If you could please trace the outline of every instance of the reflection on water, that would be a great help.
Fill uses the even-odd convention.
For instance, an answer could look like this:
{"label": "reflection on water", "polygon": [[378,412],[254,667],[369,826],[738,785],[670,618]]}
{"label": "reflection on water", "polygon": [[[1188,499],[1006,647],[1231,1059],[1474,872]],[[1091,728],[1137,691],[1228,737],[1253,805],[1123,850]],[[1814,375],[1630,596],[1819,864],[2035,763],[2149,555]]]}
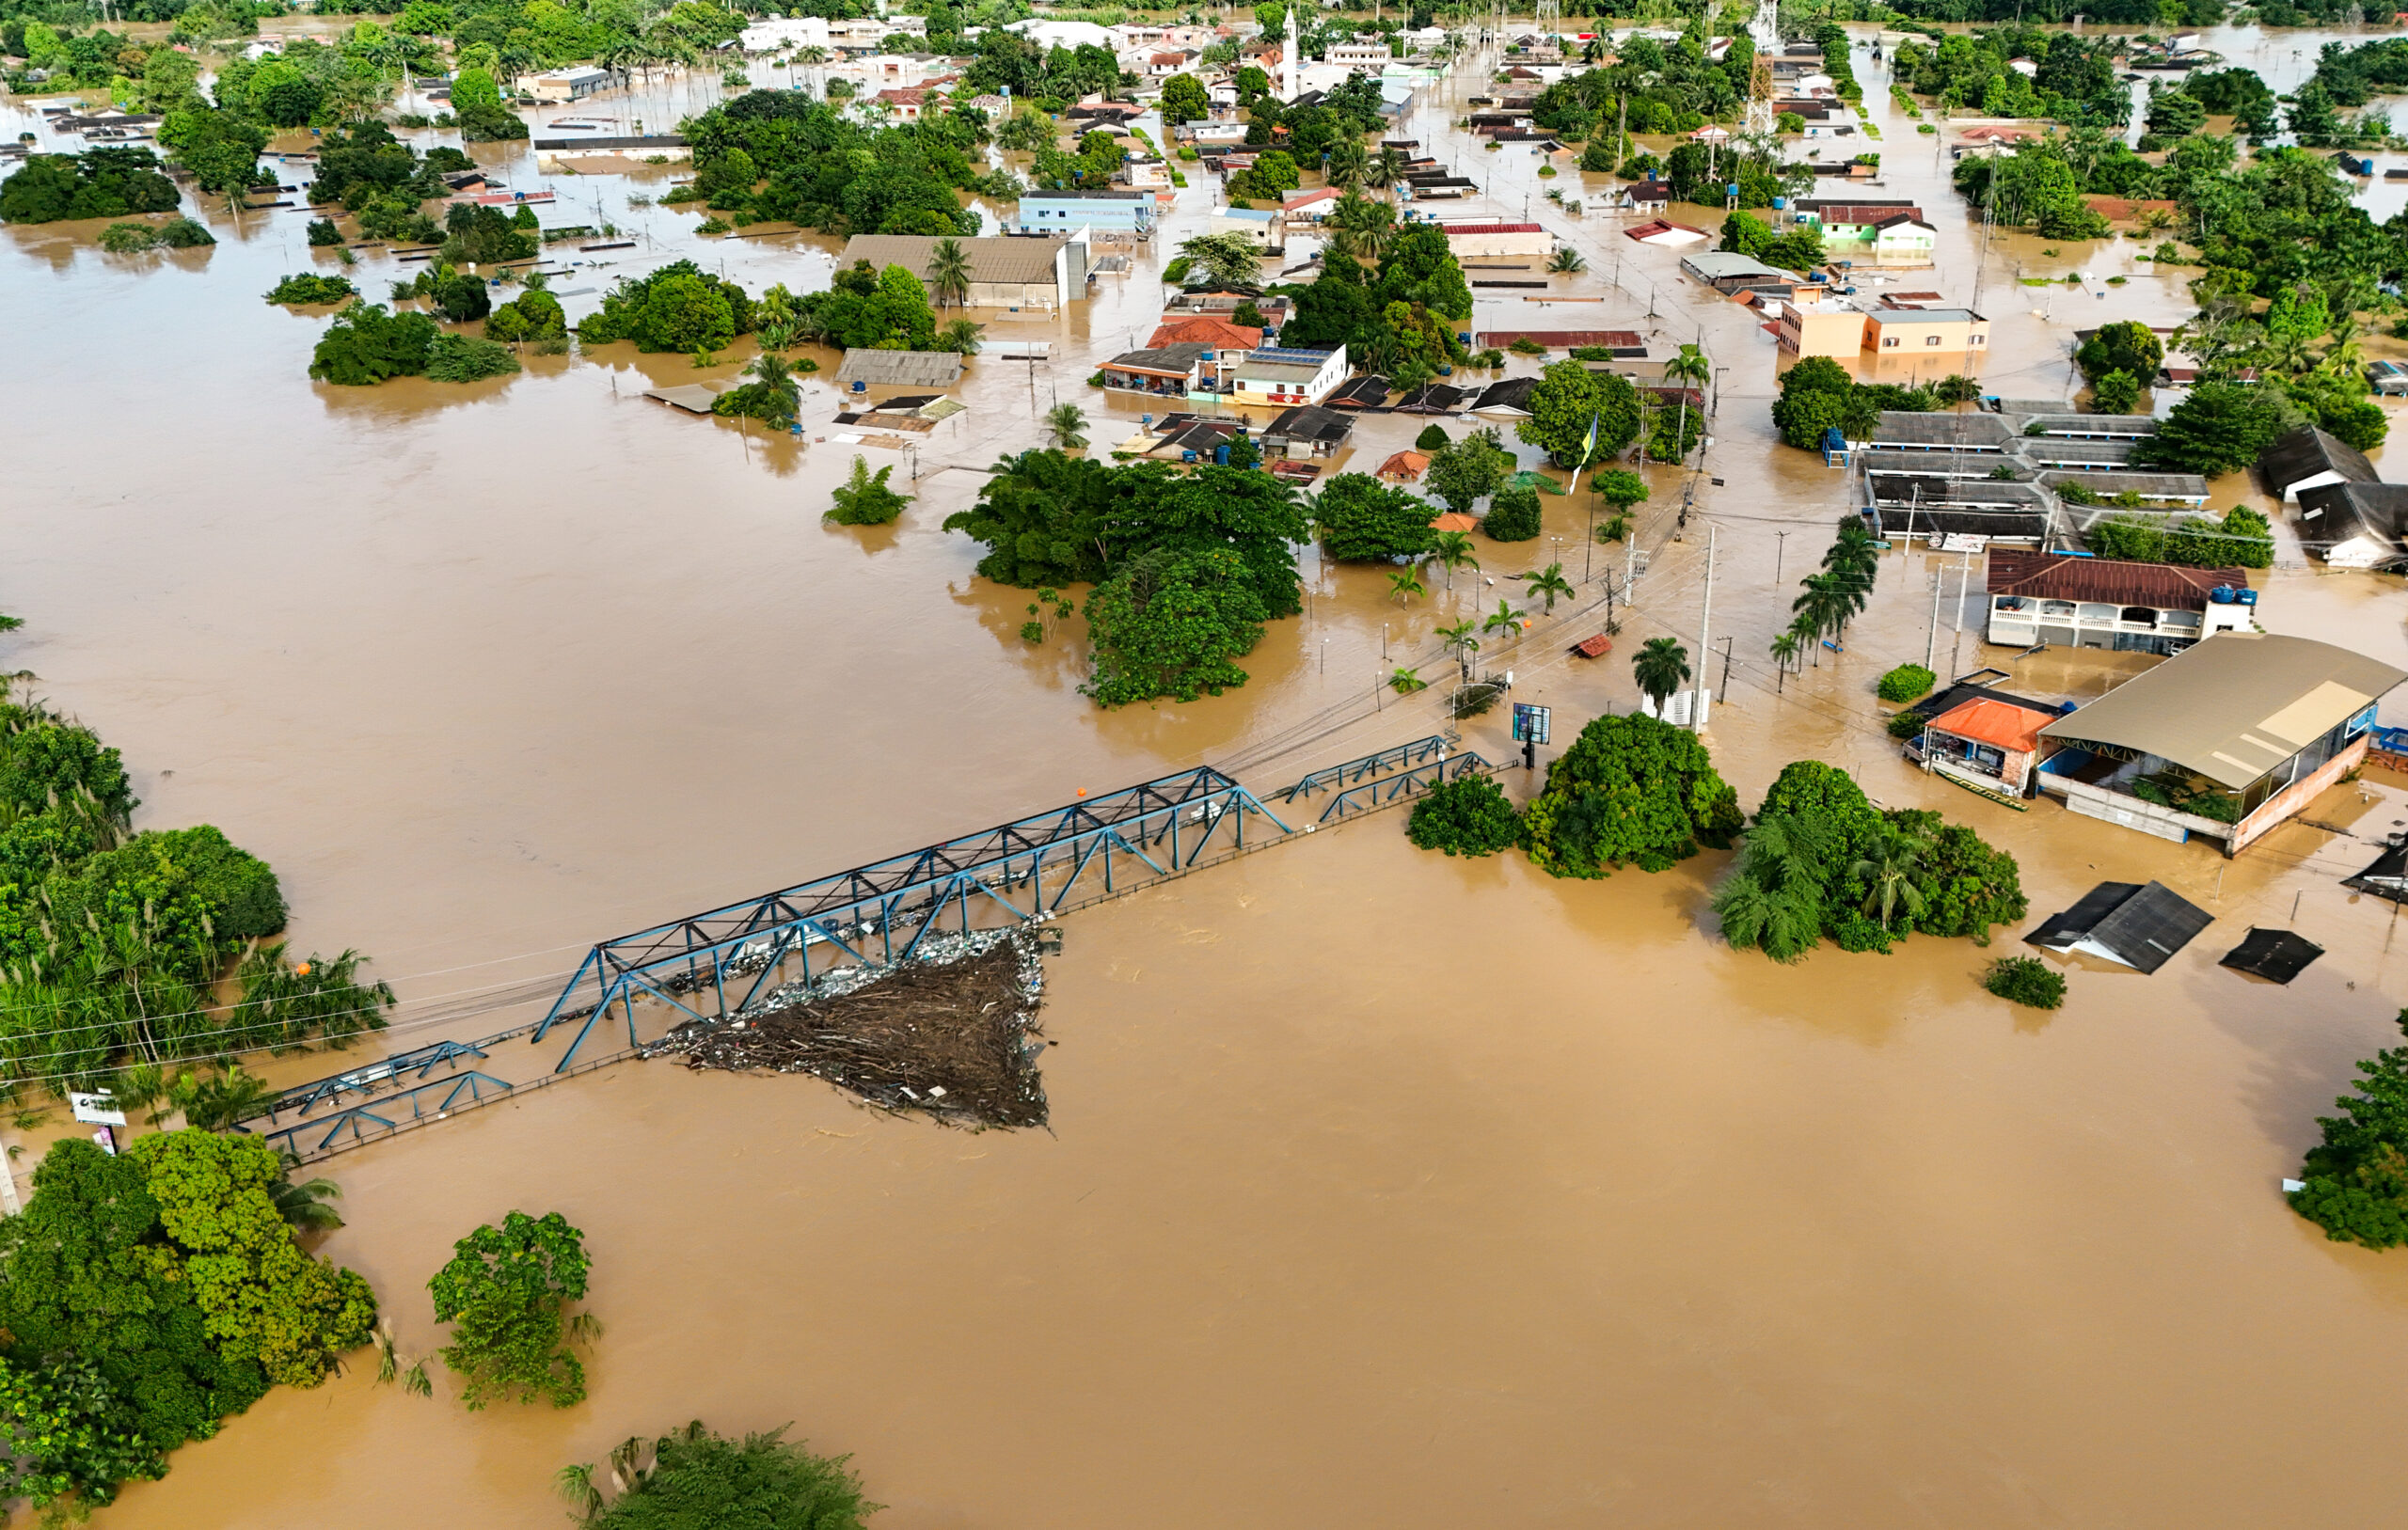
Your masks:
{"label": "reflection on water", "polygon": [[[421,1287],[454,1237],[513,1206],[563,1209],[592,1235],[607,1339],[579,1410],[468,1416],[350,1378],[319,1394],[279,1394],[110,1514],[122,1525],[292,1524],[335,1502],[370,1525],[423,1520],[390,1464],[420,1461],[463,1527],[540,1522],[551,1468],[694,1415],[857,1451],[891,1528],[1153,1523],[2289,1523],[2306,1482],[2323,1518],[2397,1517],[2400,1490],[2356,1464],[2380,1448],[2408,1265],[2323,1244],[2272,1191],[2407,987],[2379,908],[2336,887],[2371,850],[2294,824],[2240,863],[2035,808],[2017,815],[1912,774],[1880,730],[1872,680],[1902,659],[2003,667],[2031,695],[2083,699],[2127,672],[2131,656],[1988,650],[1965,560],[1901,548],[1846,647],[1779,681],[1765,652],[1850,496],[1846,477],[1771,435],[1777,349],[1751,309],[1703,298],[1662,252],[1544,200],[1548,182],[1600,206],[1604,178],[1555,177],[1522,149],[1463,154],[1491,213],[1529,213],[1590,255],[1560,304],[1482,292],[1474,326],[1636,326],[1658,352],[1701,339],[1722,372],[1697,512],[1676,536],[1683,475],[1657,465],[1640,525],[1650,561],[1611,658],[1567,657],[1598,611],[1482,654],[1564,730],[1634,700],[1624,655],[1651,635],[1698,644],[1711,517],[1716,758],[1751,802],[1788,758],[1830,760],[1884,802],[1937,805],[2021,856],[2037,915],[2105,879],[2162,879],[2219,913],[2210,934],[2157,977],[2081,972],[2058,1015],[2018,1016],[1972,986],[1990,951],[1926,939],[1888,959],[1821,953],[1795,970],[1721,953],[1698,925],[1719,857],[1590,884],[1414,856],[1388,817],[1079,916],[1054,978],[1047,1077],[1057,1135],[961,1135],[868,1116],[816,1083],[625,1067],[336,1162],[351,1223],[327,1251],[377,1281],[412,1348],[431,1342]],[[135,764],[147,823],[218,822],[283,873],[304,946],[362,945],[404,995],[397,1042],[494,1029],[517,1011],[457,1017],[566,969],[594,939],[1205,760],[1238,761],[1257,786],[1437,727],[1439,701],[1378,689],[1398,663],[1440,672],[1434,630],[1513,593],[1508,576],[1560,559],[1588,583],[1627,554],[1584,544],[1585,499],[1545,497],[1545,529],[1400,608],[1380,572],[1305,559],[1309,613],[1271,626],[1242,690],[1196,703],[1100,713],[1077,694],[1076,617],[1038,646],[1019,637],[1028,595],[975,577],[976,546],[940,528],[1058,399],[1118,440],[1148,405],[1085,387],[1093,364],[1151,332],[1162,256],[1210,215],[1200,181],[1149,250],[1062,317],[980,315],[992,338],[1050,339],[1050,365],[973,360],[963,402],[910,457],[838,441],[836,390],[809,381],[800,440],[682,415],[642,391],[738,372],[613,346],[483,386],[333,389],[304,375],[322,324],[257,300],[282,273],[330,266],[302,242],[306,211],[208,220],[224,243],[193,266],[101,258],[85,225],[0,233],[13,360],[0,383],[12,448],[0,607],[29,619],[10,652]],[[1897,276],[1990,316],[1989,391],[2062,397],[2075,325],[2183,318],[2188,298],[2120,241],[2057,246],[1972,224],[1869,61],[1858,66],[1885,140],[1881,193],[1914,199],[1941,230],[1935,268]],[[697,240],[648,175],[554,181],[641,244],[560,278],[580,314],[614,276],[688,254],[751,286],[824,287],[835,239]],[[2260,619],[2408,664],[2398,581],[2307,566],[2286,538]],[[2249,924],[2289,923],[2333,951],[2288,991],[2243,983],[2211,965]],[[820,517],[856,450],[918,496],[892,528],[828,527]],[[2368,778],[2310,813],[2374,836],[2408,813],[2400,783]],[[1371,416],[1334,468],[1375,465],[1427,422]],[[658,124],[717,88],[654,82],[641,112]],[[479,149],[517,187],[544,183],[527,149]],[[1456,145],[1434,99],[1397,135]],[[1465,728],[1492,759],[1511,753],[1496,716]],[[372,295],[402,269],[371,254],[356,274]],[[2239,475],[2214,503],[2268,503]]]}

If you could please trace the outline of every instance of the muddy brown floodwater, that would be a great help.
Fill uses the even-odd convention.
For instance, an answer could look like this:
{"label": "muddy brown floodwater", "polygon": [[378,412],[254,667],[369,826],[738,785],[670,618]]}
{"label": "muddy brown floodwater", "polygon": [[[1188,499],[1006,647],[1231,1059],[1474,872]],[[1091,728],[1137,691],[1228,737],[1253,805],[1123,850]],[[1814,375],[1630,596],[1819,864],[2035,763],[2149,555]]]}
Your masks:
{"label": "muddy brown floodwater", "polygon": [[[939,529],[1057,395],[1086,406],[1105,445],[1132,432],[1142,405],[1083,387],[1093,363],[1150,332],[1162,254],[1209,215],[1209,187],[1184,192],[1157,244],[1058,321],[988,314],[994,338],[1053,339],[1052,366],[973,361],[960,416],[895,465],[921,497],[895,528],[845,531],[818,519],[851,457],[815,383],[802,440],[762,440],[642,400],[646,385],[734,373],[610,346],[485,385],[332,389],[303,376],[323,317],[265,308],[256,294],[310,262],[298,212],[213,222],[220,246],[161,259],[102,256],[87,225],[0,231],[9,495],[0,513],[0,607],[28,619],[9,659],[127,753],[149,825],[217,822],[284,875],[301,946],[366,948],[404,998],[389,1045],[498,1030],[599,938],[1209,759],[1261,787],[1435,726],[1436,702],[1380,696],[1374,677],[1435,654],[1431,629],[1496,601],[1503,576],[1560,558],[1582,581],[1576,606],[1491,661],[1557,712],[1558,740],[1634,697],[1623,653],[1658,632],[1695,645],[1713,527],[1715,750],[1747,802],[1793,757],[1847,765],[1882,802],[1935,805],[2020,855],[2037,919],[2105,878],[2161,878],[2211,907],[2219,923],[2156,977],[2083,968],[2057,1015],[2009,1010],[1972,982],[1992,952],[1938,939],[1783,968],[1721,949],[1700,922],[1721,856],[1592,883],[1416,855],[1387,815],[1078,914],[1048,980],[1050,1132],[966,1134],[871,1113],[819,1082],[629,1064],[332,1161],[350,1224],[324,1251],[369,1274],[413,1353],[436,1342],[422,1286],[458,1236],[513,1207],[562,1210],[590,1234],[604,1337],[579,1408],[470,1414],[350,1375],[315,1393],[278,1392],[104,1515],[117,1527],[550,1523],[552,1469],[695,1417],[853,1452],[895,1530],[1313,1525],[2261,1526],[2398,1521],[2408,1492],[2385,1471],[2408,1311],[2408,1259],[2327,1244],[2275,1191],[2408,988],[2384,906],[2337,887],[2408,812],[2408,782],[2369,775],[2235,863],[2036,807],[2020,815],[1917,778],[1880,732],[1872,678],[1902,658],[2003,664],[2039,695],[2095,696],[2133,662],[2059,653],[2015,664],[1958,626],[1955,559],[1899,551],[1848,648],[1779,686],[1764,653],[1849,493],[1842,475],[1772,439],[1773,344],[1746,309],[1700,300],[1676,260],[1543,199],[1549,184],[1601,206],[1608,182],[1466,144],[1433,98],[1404,126],[1486,185],[1460,213],[1529,213],[1590,256],[1545,305],[1481,292],[1476,327],[1635,325],[1665,346],[1701,336],[1724,372],[1698,512],[1676,539],[1679,475],[1656,467],[1621,653],[1593,666],[1560,656],[1598,623],[1580,501],[1549,497],[1541,543],[1479,548],[1486,568],[1402,610],[1377,570],[1308,565],[1309,614],[1272,626],[1243,689],[1190,705],[1101,713],[1077,695],[1076,623],[1038,648],[1016,636],[1027,596],[974,578],[975,547]],[[1891,190],[1920,201],[1942,232],[1934,285],[1997,321],[1987,384],[2019,397],[2062,392],[2071,327],[2189,309],[2126,242],[2063,247],[1977,230],[1861,51]],[[825,285],[832,239],[697,240],[689,214],[636,205],[667,173],[545,178],[523,150],[483,150],[508,176],[639,231],[634,260],[564,276],[571,293],[689,253],[751,284]],[[2400,580],[2322,574],[2287,537],[2259,609],[2266,623],[2408,663]],[[2249,924],[2293,923],[2331,954],[2285,990],[2214,967]],[[661,86],[577,114],[670,117],[716,87]],[[1370,417],[1337,467],[1374,465],[1425,422]],[[2285,88],[2305,70],[2246,32],[2210,41]],[[2267,503],[2241,476],[2215,503]],[[1498,718],[1465,733],[1503,758]]]}

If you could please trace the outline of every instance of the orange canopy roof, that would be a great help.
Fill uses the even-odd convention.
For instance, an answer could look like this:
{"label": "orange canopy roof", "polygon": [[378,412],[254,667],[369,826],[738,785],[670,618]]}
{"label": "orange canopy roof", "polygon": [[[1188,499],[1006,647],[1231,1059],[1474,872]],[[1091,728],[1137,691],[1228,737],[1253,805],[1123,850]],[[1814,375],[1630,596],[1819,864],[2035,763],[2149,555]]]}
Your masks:
{"label": "orange canopy roof", "polygon": [[1469,531],[1475,529],[1480,524],[1477,518],[1465,513],[1450,512],[1436,516],[1430,524],[1434,531]]}
{"label": "orange canopy roof", "polygon": [[2029,753],[2037,751],[2037,731],[2057,720],[2056,716],[1990,699],[1978,698],[1963,703],[1931,721],[1929,727],[1943,733],[2013,751]]}

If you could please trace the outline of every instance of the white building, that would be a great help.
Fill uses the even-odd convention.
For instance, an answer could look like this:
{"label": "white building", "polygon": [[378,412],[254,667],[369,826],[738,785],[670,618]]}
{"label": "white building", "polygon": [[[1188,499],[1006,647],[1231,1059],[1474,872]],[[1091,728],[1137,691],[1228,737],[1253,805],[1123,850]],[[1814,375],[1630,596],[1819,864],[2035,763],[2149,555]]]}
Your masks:
{"label": "white building", "polygon": [[1288,406],[1320,403],[1342,384],[1348,372],[1345,348],[1341,345],[1332,352],[1268,348],[1248,353],[1232,367],[1231,396],[1239,403]]}
{"label": "white building", "polygon": [[518,84],[520,91],[539,102],[558,103],[583,100],[609,87],[614,80],[610,71],[597,67],[583,66],[523,77]]}
{"label": "white building", "polygon": [[1210,230],[1212,234],[1235,234],[1245,239],[1266,253],[1283,253],[1285,248],[1286,216],[1282,211],[1271,209],[1248,209],[1221,207],[1213,211]]}
{"label": "white building", "polygon": [[800,47],[829,48],[832,41],[830,23],[821,17],[773,17],[747,25],[739,36],[739,47],[748,54],[774,53]]}
{"label": "white building", "polygon": [[1386,43],[1358,41],[1330,45],[1324,52],[1323,63],[1351,68],[1384,69],[1393,56]]}

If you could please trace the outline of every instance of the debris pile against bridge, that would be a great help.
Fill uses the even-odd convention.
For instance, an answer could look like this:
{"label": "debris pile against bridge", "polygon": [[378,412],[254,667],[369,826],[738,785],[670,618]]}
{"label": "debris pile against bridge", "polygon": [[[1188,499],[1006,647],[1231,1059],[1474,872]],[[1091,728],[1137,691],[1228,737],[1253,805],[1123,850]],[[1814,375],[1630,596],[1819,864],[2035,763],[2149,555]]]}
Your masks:
{"label": "debris pile against bridge", "polygon": [[883,1109],[922,1112],[956,1125],[1040,1127],[1047,1123],[1047,1104],[1036,1062],[1045,1047],[1037,1022],[1043,981],[1036,935],[1013,928],[928,939],[915,959],[889,966],[843,968],[814,982],[782,987],[757,1006],[725,1022],[691,1020],[643,1049],[645,1057],[681,1057],[689,1068],[809,1073],[833,1083]]}

